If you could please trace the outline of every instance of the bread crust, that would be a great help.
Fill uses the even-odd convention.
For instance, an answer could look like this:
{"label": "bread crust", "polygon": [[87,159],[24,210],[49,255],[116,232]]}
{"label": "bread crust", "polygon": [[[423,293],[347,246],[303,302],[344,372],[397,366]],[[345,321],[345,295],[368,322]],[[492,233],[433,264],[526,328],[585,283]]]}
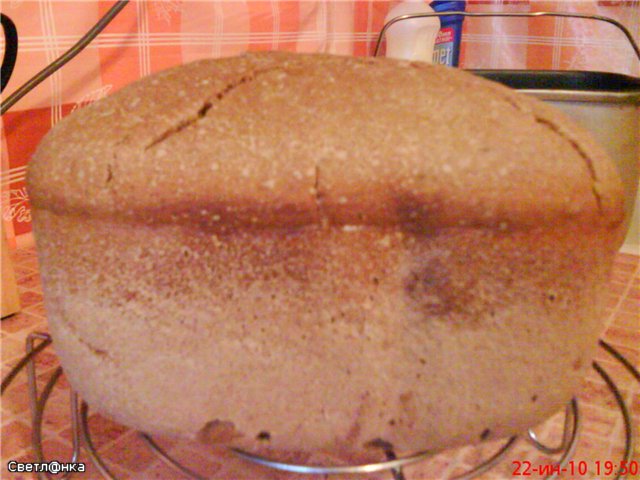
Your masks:
{"label": "bread crust", "polygon": [[48,317],[57,352],[73,387],[95,408],[144,432],[181,435],[254,451],[269,448],[273,456],[294,450],[356,456],[385,441],[401,452],[434,450],[520,433],[563,407],[575,392],[591,358],[602,326],[603,288],[622,235],[622,191],[613,165],[587,135],[549,107],[461,71],[391,60],[263,53],[191,64],[149,77],[67,118],[46,137],[30,165],[28,179]]}
{"label": "bread crust", "polygon": [[412,224],[418,228],[463,225],[496,225],[531,226],[567,219],[617,225],[621,219],[620,182],[610,161],[591,138],[552,108],[492,82],[455,70],[426,64],[380,59],[264,52],[218,60],[204,60],[150,76],[63,120],[43,141],[30,166],[29,181],[32,204],[61,212],[89,212],[93,215],[129,217],[151,221],[269,227],[294,226],[322,223],[387,225]]}
{"label": "bread crust", "polygon": [[345,232],[343,228],[302,227],[294,230],[238,231],[227,235],[171,225],[137,226],[40,212],[38,226],[40,253],[44,265],[48,312],[56,349],[71,383],[94,408],[147,433],[177,434],[254,450],[268,445],[277,453],[298,450],[336,454],[360,453],[377,438],[391,444],[400,452],[433,450],[520,433],[563,407],[576,390],[590,362],[602,324],[602,279],[607,275],[607,241],[594,231],[539,228],[532,232],[501,232],[488,229],[452,228],[429,235],[391,228],[369,227]]}

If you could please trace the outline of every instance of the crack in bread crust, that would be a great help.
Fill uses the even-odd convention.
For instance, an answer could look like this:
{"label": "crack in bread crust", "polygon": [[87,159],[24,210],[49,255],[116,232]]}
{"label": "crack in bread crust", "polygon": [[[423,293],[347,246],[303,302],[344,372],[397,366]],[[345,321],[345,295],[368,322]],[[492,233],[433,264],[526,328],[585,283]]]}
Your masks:
{"label": "crack in bread crust", "polygon": [[223,89],[204,101],[201,107],[197,110],[196,114],[190,116],[179,122],[173,127],[164,132],[148,144],[144,149],[146,151],[161,143],[170,137],[195,124],[206,116],[208,111],[213,107],[213,100],[221,101],[233,91],[242,85],[254,82],[259,75],[279,69],[281,67],[273,67],[254,71],[254,72],[242,76],[230,83]]}
{"label": "crack in bread crust", "polygon": [[599,210],[603,212],[602,198],[596,187],[598,180],[592,159],[576,140],[570,136],[558,125],[554,122],[538,115],[534,115],[535,121],[539,124],[545,127],[569,143],[570,145],[584,161],[593,183],[592,192],[594,196]]}

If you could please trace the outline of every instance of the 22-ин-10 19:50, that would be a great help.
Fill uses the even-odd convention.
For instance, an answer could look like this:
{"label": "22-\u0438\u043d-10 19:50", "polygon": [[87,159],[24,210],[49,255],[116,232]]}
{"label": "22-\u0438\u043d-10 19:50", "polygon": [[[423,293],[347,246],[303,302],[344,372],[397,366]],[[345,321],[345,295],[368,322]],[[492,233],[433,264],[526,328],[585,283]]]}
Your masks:
{"label": "22-\u0438\u043d-10 19:50", "polygon": [[559,464],[540,464],[536,465],[529,461],[512,461],[514,468],[512,475],[517,476],[545,475],[567,473],[571,475],[584,475],[591,473],[598,476],[603,475],[610,475],[616,472],[621,475],[637,475],[640,471],[640,464],[637,460],[616,462],[612,461],[601,461],[597,460],[590,463],[585,461],[569,461],[567,465],[561,468]]}

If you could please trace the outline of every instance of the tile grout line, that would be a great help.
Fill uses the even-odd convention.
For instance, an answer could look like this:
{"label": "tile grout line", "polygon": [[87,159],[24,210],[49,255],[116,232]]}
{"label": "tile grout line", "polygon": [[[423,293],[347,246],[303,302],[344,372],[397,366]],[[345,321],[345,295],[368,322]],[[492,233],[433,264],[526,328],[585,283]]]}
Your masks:
{"label": "tile grout line", "polygon": [[612,309],[612,311],[609,317],[612,321],[616,313],[618,313],[620,307],[625,297],[627,296],[633,285],[634,278],[640,275],[640,265],[637,265],[632,273],[629,274],[629,277],[625,283],[626,285],[623,291],[619,294],[618,298],[618,302],[616,304]]}

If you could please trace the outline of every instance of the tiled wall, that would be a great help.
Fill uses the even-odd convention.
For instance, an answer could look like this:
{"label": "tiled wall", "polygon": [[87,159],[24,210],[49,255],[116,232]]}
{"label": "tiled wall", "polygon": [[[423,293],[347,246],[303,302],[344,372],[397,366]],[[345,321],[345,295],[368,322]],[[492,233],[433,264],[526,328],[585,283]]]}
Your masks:
{"label": "tiled wall", "polygon": [[[28,161],[42,136],[65,115],[143,76],[168,67],[200,58],[233,55],[249,50],[281,49],[294,51],[370,55],[386,14],[397,1],[387,0],[224,1],[202,0],[133,0],[86,50],[17,103],[2,119],[2,217],[11,246],[30,238],[30,209],[24,180]],[[461,66],[468,68],[535,68],[601,70],[640,75],[640,66],[625,38],[612,26],[591,21],[560,19],[473,19],[465,20]],[[10,93],[66,50],[112,6],[112,1],[80,0],[71,2],[55,0],[3,0],[2,11],[15,21],[20,35],[18,63],[5,93]],[[467,11],[567,11],[605,15],[618,19],[638,37],[640,18],[640,0],[609,1],[469,0]]]}

